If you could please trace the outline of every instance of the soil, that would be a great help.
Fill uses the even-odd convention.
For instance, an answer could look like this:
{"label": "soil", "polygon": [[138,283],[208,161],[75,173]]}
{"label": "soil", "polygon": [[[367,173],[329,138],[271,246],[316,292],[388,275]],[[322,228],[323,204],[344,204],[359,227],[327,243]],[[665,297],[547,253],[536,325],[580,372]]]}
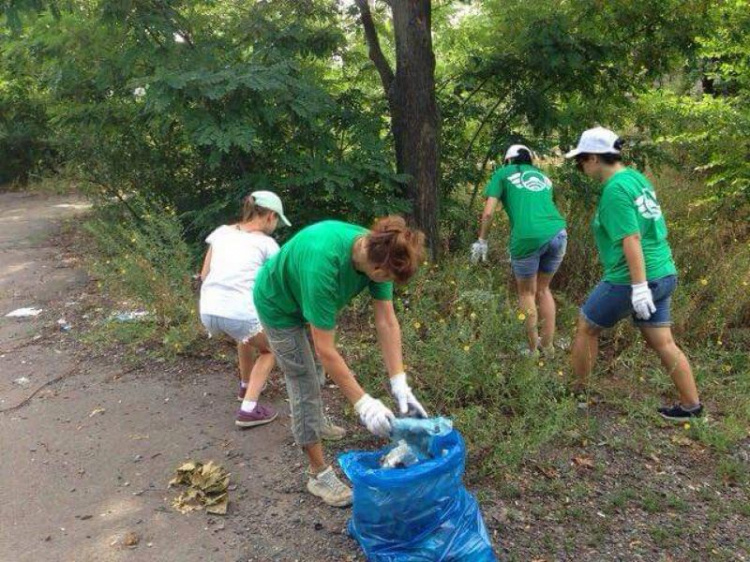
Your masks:
{"label": "soil", "polygon": [[[173,363],[146,359],[135,368],[127,356],[140,350],[99,349],[81,341],[93,317],[106,313],[95,285],[87,279],[74,240],[61,235],[60,220],[81,216],[88,206],[77,197],[8,193],[0,195],[0,327],[0,447],[4,459],[0,466],[0,560],[7,562],[71,561],[273,561],[362,560],[356,544],[344,531],[349,510],[328,508],[304,492],[305,471],[299,451],[292,445],[287,406],[277,372],[267,396],[282,413],[271,425],[242,431],[233,426],[237,405],[235,372],[225,363],[206,358],[185,358]],[[166,488],[177,466],[188,459],[217,461],[231,473],[229,510],[227,516],[211,516],[199,511],[184,516],[171,508],[171,501],[178,493]],[[9,311],[28,306],[44,309],[38,317],[17,319],[4,317]],[[330,388],[325,390],[329,403],[339,404]],[[337,448],[349,448],[357,444],[351,437]],[[57,322],[64,319],[71,329],[65,332]]]}

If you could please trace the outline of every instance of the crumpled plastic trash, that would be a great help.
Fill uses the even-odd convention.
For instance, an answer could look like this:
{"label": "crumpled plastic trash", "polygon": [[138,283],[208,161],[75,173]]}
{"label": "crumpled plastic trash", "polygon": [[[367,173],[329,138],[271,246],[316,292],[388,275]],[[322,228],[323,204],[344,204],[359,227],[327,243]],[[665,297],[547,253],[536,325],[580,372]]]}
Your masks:
{"label": "crumpled plastic trash", "polygon": [[413,465],[419,462],[420,459],[414,451],[405,440],[400,440],[396,446],[383,456],[380,462],[381,467],[386,468],[405,468]]}
{"label": "crumpled plastic trash", "polygon": [[114,319],[120,322],[127,322],[134,321],[149,315],[149,311],[139,310],[134,311],[118,311],[112,314]]}
{"label": "crumpled plastic trash", "polygon": [[452,421],[443,417],[437,417],[433,418],[397,418],[392,423],[391,443],[398,443],[405,440],[421,461],[431,457],[430,446],[434,437],[445,436],[449,434],[453,429]]}
{"label": "crumpled plastic trash", "polygon": [[39,308],[29,307],[25,307],[14,310],[10,312],[5,315],[7,317],[17,317],[15,318],[33,317],[38,316],[44,310]]}
{"label": "crumpled plastic trash", "polygon": [[189,461],[177,468],[177,474],[169,483],[169,487],[184,485],[189,487],[173,500],[172,505],[176,510],[183,514],[203,509],[212,514],[223,515],[227,514],[228,500],[228,487],[230,474],[221,466],[211,461],[204,464],[196,461]]}

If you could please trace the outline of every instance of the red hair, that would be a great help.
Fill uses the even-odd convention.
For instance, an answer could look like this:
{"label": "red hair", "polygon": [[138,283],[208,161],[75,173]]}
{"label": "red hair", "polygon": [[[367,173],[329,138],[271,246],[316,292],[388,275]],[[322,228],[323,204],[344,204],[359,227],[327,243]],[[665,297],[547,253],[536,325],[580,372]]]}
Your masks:
{"label": "red hair", "polygon": [[424,250],[425,236],[421,231],[409,228],[402,217],[393,215],[381,218],[376,221],[370,233],[367,237],[367,259],[370,264],[389,272],[399,284],[408,281],[416,272],[424,258]]}

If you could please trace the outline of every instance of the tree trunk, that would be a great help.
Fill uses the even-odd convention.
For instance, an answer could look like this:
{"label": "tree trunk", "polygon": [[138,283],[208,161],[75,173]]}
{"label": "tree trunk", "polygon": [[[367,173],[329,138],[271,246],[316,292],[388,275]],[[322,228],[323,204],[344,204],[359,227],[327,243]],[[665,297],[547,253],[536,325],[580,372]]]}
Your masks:
{"label": "tree trunk", "polygon": [[436,102],[434,73],[435,61],[431,38],[431,0],[392,0],[388,2],[392,9],[396,48],[396,70],[394,75],[381,51],[367,0],[357,0],[369,49],[369,54],[379,72],[388,101],[391,115],[391,129],[394,137],[397,171],[410,176],[406,188],[406,195],[412,203],[412,219],[415,225],[425,232],[432,257],[436,257],[439,249],[439,234],[438,227],[439,205],[438,173],[439,165],[439,116]]}

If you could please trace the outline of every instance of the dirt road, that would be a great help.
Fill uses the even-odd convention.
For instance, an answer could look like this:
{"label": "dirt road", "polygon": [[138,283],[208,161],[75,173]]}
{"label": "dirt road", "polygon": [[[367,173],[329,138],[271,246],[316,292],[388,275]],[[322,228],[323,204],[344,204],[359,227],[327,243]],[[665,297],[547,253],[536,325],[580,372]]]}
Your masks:
{"label": "dirt road", "polygon": [[[233,423],[236,404],[233,374],[223,365],[207,360],[186,361],[171,365],[154,361],[135,371],[113,354],[98,355],[80,343],[89,315],[101,305],[78,260],[57,243],[60,221],[81,215],[88,206],[78,198],[10,193],[0,195],[0,398],[0,562],[75,561],[327,561],[360,560],[356,544],[343,532],[349,511],[329,509],[302,493],[304,478],[302,460],[291,442],[287,412],[278,380],[269,395],[285,413],[271,425],[247,431],[236,430]],[[219,461],[231,474],[229,513],[224,517],[197,512],[183,516],[169,507],[175,493],[165,488],[176,466],[186,459]],[[44,309],[37,317],[17,319],[4,317],[11,310],[26,306]],[[123,544],[126,533],[135,533],[138,543],[130,547]],[[62,330],[57,320],[70,324],[70,331]]]}

